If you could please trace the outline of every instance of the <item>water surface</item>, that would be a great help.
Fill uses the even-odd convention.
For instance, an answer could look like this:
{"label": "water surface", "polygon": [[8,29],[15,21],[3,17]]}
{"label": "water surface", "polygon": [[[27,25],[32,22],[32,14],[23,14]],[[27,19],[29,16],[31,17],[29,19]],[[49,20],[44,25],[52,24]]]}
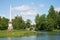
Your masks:
{"label": "water surface", "polygon": [[31,36],[19,37],[10,37],[4,38],[0,38],[0,40],[60,40],[60,32],[37,32],[37,35],[35,36]]}

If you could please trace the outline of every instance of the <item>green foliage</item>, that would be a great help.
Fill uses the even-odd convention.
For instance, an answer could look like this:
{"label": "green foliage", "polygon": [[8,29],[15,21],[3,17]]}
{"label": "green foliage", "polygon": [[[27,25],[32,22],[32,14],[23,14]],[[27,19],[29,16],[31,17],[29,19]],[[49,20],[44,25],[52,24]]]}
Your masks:
{"label": "green foliage", "polygon": [[22,20],[22,16],[16,16],[14,20],[13,18],[13,25],[14,29],[19,29],[17,30],[21,29],[24,29],[25,27],[25,23],[23,19]]}
{"label": "green foliage", "polygon": [[29,19],[27,19],[26,24],[26,28],[30,28],[31,26],[31,20]]}
{"label": "green foliage", "polygon": [[57,15],[56,14],[53,6],[51,4],[51,6],[48,12],[48,18],[51,18],[55,20]]}
{"label": "green foliage", "polygon": [[55,23],[53,19],[52,18],[48,18],[50,19],[47,19],[47,29],[48,31],[52,31],[54,28],[54,23]]}
{"label": "green foliage", "polygon": [[37,31],[39,27],[40,22],[39,24],[39,21],[40,17],[38,13],[35,18],[36,28]]}
{"label": "green foliage", "polygon": [[36,32],[34,32],[23,30],[15,30],[11,31],[3,30],[4,31],[0,31],[0,38],[3,37],[20,37],[27,36],[31,36],[36,35]]}
{"label": "green foliage", "polygon": [[49,14],[47,16],[48,19],[52,19],[51,23],[52,21],[52,28],[53,26],[55,30],[57,27],[57,22],[56,24],[57,18],[58,13],[55,11],[53,6],[51,5],[50,9],[49,10]]}
{"label": "green foliage", "polygon": [[4,30],[7,29],[8,25],[8,19],[4,17],[2,18],[0,18],[0,30]]}
{"label": "green foliage", "polygon": [[36,30],[45,30],[46,26],[47,26],[46,23],[46,15],[44,14],[41,16],[40,17],[38,13],[35,19],[36,25]]}
{"label": "green foliage", "polygon": [[47,21],[46,16],[44,13],[40,18],[40,30],[46,30],[47,24],[45,23],[47,23],[46,19]]}
{"label": "green foliage", "polygon": [[44,31],[42,30],[47,31],[52,31],[56,29],[57,29],[57,26],[59,30],[60,28],[60,11],[59,13],[55,11],[53,6],[51,5],[50,9],[49,9],[47,17],[45,14],[44,14],[40,16],[39,14],[36,15],[35,20],[36,26],[36,30],[39,30],[42,31],[40,30]]}
{"label": "green foliage", "polygon": [[[18,15],[14,18],[12,24],[13,22],[13,28],[18,30],[23,29],[34,27],[36,30],[43,31],[47,31],[60,30],[60,12],[54,10],[54,6],[53,8],[52,4],[49,10],[47,15],[44,14],[42,15],[37,14],[35,17],[35,22],[36,24],[31,25],[31,20],[29,19],[28,18],[25,22],[22,17],[23,16],[18,16]],[[0,15],[0,30],[4,30],[8,28],[8,19],[4,17],[2,19]]]}
{"label": "green foliage", "polygon": [[60,11],[58,14],[57,21],[57,26],[58,24],[57,28],[60,29]]}

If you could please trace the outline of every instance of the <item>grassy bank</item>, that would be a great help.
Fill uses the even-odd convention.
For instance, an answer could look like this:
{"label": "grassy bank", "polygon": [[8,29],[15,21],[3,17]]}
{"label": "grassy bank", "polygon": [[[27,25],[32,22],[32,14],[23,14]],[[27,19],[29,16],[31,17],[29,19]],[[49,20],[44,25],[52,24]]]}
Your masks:
{"label": "grassy bank", "polygon": [[54,32],[60,32],[60,30],[56,29],[54,30],[52,31]]}
{"label": "grassy bank", "polygon": [[17,30],[12,31],[2,30],[4,31],[0,31],[0,37],[18,37],[27,36],[31,36],[36,35],[36,33],[31,31],[29,31]]}

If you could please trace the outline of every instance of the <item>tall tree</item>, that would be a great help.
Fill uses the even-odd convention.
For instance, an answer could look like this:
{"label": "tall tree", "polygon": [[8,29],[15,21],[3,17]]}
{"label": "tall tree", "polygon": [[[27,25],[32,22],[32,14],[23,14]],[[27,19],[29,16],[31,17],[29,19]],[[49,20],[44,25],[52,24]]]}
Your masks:
{"label": "tall tree", "polygon": [[35,17],[36,29],[37,30],[39,30],[39,26],[40,22],[39,23],[40,17],[40,15],[38,13]]}
{"label": "tall tree", "polygon": [[60,29],[60,11],[59,11],[57,19],[57,29]]}
{"label": "tall tree", "polygon": [[8,19],[4,17],[2,19],[1,17],[0,24],[0,30],[6,30],[8,26]]}
{"label": "tall tree", "polygon": [[0,17],[0,22],[1,20],[1,15]]}
{"label": "tall tree", "polygon": [[51,4],[51,6],[48,12],[48,17],[47,15],[48,21],[50,18],[53,22],[51,23],[53,23],[52,28],[54,27],[54,30],[57,26],[56,27],[57,15],[55,11],[53,6]]}
{"label": "tall tree", "polygon": [[46,16],[45,14],[44,14],[40,16],[40,21],[39,19],[40,23],[39,25],[40,25],[39,29],[40,27],[40,30],[46,30],[47,25]]}
{"label": "tall tree", "polygon": [[15,18],[14,20],[13,18],[13,25],[14,29],[19,29],[17,30],[21,29],[24,29],[25,25],[25,23],[23,19],[22,20],[22,16],[18,16],[18,14]]}
{"label": "tall tree", "polygon": [[31,20],[29,19],[27,19],[26,23],[26,27],[29,28],[31,27]]}
{"label": "tall tree", "polygon": [[46,15],[44,14],[40,16],[38,13],[35,18],[36,28],[36,30],[46,30],[46,25],[47,27],[46,22]]}
{"label": "tall tree", "polygon": [[53,6],[51,4],[51,6],[48,12],[48,19],[49,17],[55,20],[56,18],[56,14]]}

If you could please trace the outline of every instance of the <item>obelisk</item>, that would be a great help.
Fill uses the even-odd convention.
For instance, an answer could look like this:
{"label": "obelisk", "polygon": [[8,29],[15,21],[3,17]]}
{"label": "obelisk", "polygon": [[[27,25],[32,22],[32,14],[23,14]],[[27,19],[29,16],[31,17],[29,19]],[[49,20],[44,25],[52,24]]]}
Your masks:
{"label": "obelisk", "polygon": [[9,31],[13,29],[12,22],[12,11],[11,0],[10,3],[10,16],[8,25],[8,29]]}

